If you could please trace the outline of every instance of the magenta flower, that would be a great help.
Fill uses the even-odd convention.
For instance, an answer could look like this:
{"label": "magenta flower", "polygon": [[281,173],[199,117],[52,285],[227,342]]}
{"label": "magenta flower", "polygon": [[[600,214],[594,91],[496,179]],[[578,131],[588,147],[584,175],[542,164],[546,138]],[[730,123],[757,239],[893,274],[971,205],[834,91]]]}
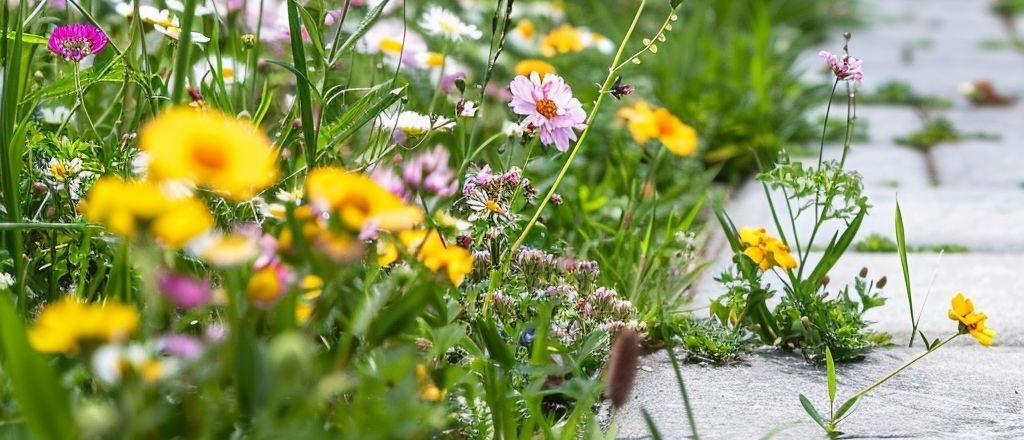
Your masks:
{"label": "magenta flower", "polygon": [[156,281],[160,291],[173,303],[178,307],[183,308],[192,308],[204,305],[210,298],[212,294],[211,286],[209,281],[205,279],[198,279],[178,274],[166,274]]}
{"label": "magenta flower", "polygon": [[410,187],[415,188],[444,197],[451,196],[456,192],[458,184],[453,171],[449,165],[449,153],[443,146],[439,145],[434,149],[418,155],[407,161],[403,168],[403,179]]}
{"label": "magenta flower", "polygon": [[523,125],[539,132],[541,142],[545,145],[555,145],[559,151],[566,151],[571,141],[575,141],[577,137],[574,129],[582,129],[586,115],[579,100],[573,97],[571,89],[560,76],[553,74],[544,75],[543,81],[535,71],[529,78],[519,75],[509,84],[512,97],[509,106],[515,113],[526,117],[523,121]]}
{"label": "magenta flower", "polygon": [[847,55],[840,57],[827,51],[820,51],[818,55],[824,59],[827,65],[840,80],[847,80],[855,82],[861,81],[863,77],[862,67],[863,61],[857,58]]}
{"label": "magenta flower", "polygon": [[108,40],[103,31],[96,27],[88,24],[72,24],[65,26],[59,26],[54,29],[49,38],[48,47],[53,53],[69,61],[80,62],[83,58],[100,52],[106,45]]}

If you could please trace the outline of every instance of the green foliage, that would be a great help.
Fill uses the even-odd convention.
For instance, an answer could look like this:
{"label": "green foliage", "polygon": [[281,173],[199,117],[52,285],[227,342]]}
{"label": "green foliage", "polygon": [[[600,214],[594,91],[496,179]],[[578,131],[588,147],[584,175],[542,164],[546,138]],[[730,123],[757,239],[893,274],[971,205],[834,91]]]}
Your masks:
{"label": "green foliage", "polygon": [[953,143],[958,142],[964,139],[964,135],[958,131],[952,122],[944,118],[936,118],[925,123],[922,128],[905,136],[901,136],[894,139],[897,144],[908,146],[925,151],[930,149],[941,143]]}
{"label": "green foliage", "polygon": [[686,323],[678,332],[678,339],[682,348],[687,352],[687,361],[706,362],[719,365],[727,364],[737,359],[746,345],[741,337],[741,333],[730,329],[722,325],[716,320],[692,320]]}
{"label": "green foliage", "polygon": [[859,93],[857,99],[862,104],[876,104],[899,105],[908,106],[926,110],[946,109],[952,107],[952,102],[948,99],[936,96],[927,95],[923,95],[913,90],[912,85],[906,82],[897,80],[890,80],[879,85],[870,93]]}
{"label": "green foliage", "polygon": [[[854,245],[854,250],[858,252],[867,253],[895,253],[899,251],[897,243],[887,236],[882,234],[873,233],[866,236]],[[970,252],[969,248],[963,245],[949,243],[951,244],[921,245],[907,245],[907,253],[965,253]]]}

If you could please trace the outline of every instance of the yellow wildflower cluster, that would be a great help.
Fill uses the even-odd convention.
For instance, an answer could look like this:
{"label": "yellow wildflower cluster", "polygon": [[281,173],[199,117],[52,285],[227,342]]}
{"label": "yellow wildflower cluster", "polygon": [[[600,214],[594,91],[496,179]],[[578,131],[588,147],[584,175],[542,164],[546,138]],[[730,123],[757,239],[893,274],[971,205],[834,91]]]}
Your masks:
{"label": "yellow wildflower cluster", "polygon": [[277,176],[276,153],[270,141],[258,127],[248,121],[229,116],[214,110],[198,111],[185,106],[166,111],[147,123],[140,131],[140,148],[151,157],[149,168],[150,176],[154,181],[184,179],[209,188],[235,201],[247,200],[274,182]]}
{"label": "yellow wildflower cluster", "polygon": [[133,181],[125,181],[115,176],[106,176],[99,179],[93,186],[84,201],[79,205],[79,209],[88,221],[103,223],[112,232],[128,237],[134,237],[140,229],[148,228],[149,232],[161,243],[172,249],[178,249],[205,232],[213,226],[213,218],[202,201],[190,196],[182,198],[168,196],[159,186],[151,182]]}
{"label": "yellow wildflower cluster", "polygon": [[626,120],[628,128],[634,140],[641,144],[653,139],[657,139],[674,154],[681,156],[690,156],[696,151],[698,144],[697,132],[694,128],[684,123],[677,117],[664,108],[654,108],[644,101],[639,101],[632,107],[624,107],[618,113],[619,118]]}
{"label": "yellow wildflower cluster", "polygon": [[961,332],[969,333],[972,336],[982,345],[988,346],[993,344],[996,334],[995,330],[986,327],[987,316],[983,313],[975,311],[973,303],[971,299],[965,297],[962,292],[958,292],[951,302],[951,308],[948,312],[948,317],[954,321],[958,321],[961,327]]}
{"label": "yellow wildflower cluster", "polygon": [[535,72],[542,78],[546,75],[556,73],[556,68],[548,62],[537,59],[524,59],[516,64],[514,67],[514,74],[528,77]]}
{"label": "yellow wildflower cluster", "polygon": [[92,304],[81,302],[67,295],[63,299],[48,304],[43,310],[28,332],[29,342],[35,350],[45,353],[72,353],[78,351],[81,344],[90,342],[99,343],[126,338],[137,329],[140,317],[134,308],[114,302],[103,304]]}
{"label": "yellow wildflower cluster", "polygon": [[[587,29],[574,27],[569,24],[564,24],[553,29],[541,39],[539,46],[539,50],[541,54],[547,57],[551,57],[557,54],[562,54],[579,52],[591,47],[606,48],[610,42],[601,34],[587,30]],[[521,28],[516,31],[523,32]]]}
{"label": "yellow wildflower cluster", "polygon": [[302,293],[296,305],[295,313],[297,322],[304,324],[308,320],[312,313],[314,308],[313,303],[322,293],[324,285],[323,279],[315,275],[311,274],[304,276],[299,285]]}
{"label": "yellow wildflower cluster", "polygon": [[368,177],[361,174],[348,172],[339,168],[330,167],[313,170],[306,179],[306,194],[313,206],[323,209],[338,217],[345,226],[355,230],[362,230],[369,225],[381,230],[394,232],[412,229],[423,221],[423,212],[415,206],[408,204],[376,183]]}
{"label": "yellow wildflower cluster", "polygon": [[[336,262],[353,261],[363,256],[362,243],[355,239],[349,231],[339,231],[333,230],[329,227],[328,220],[316,215],[308,204],[295,208],[294,215],[304,238],[308,244]],[[294,239],[291,228],[284,228],[278,238],[279,245],[284,251],[289,252],[293,251]]]}
{"label": "yellow wildflower cluster", "polygon": [[739,234],[740,243],[745,247],[743,253],[763,270],[767,270],[773,267],[779,267],[785,269],[793,269],[797,267],[797,262],[790,252],[789,248],[778,239],[767,234],[766,228],[761,227],[745,227],[740,229]]}
{"label": "yellow wildflower cluster", "polygon": [[[435,272],[442,272],[446,275],[453,285],[458,286],[472,270],[473,259],[468,250],[452,243],[445,243],[437,231],[414,230],[402,232],[399,236],[402,245],[409,253],[413,255],[426,267]],[[385,266],[397,261],[399,254],[397,248],[392,244],[383,247],[378,256],[378,261],[381,266]]]}
{"label": "yellow wildflower cluster", "polygon": [[428,374],[427,367],[422,364],[417,364],[416,369],[417,379],[423,384],[420,389],[420,396],[425,400],[436,402],[441,400],[446,393],[435,385]]}

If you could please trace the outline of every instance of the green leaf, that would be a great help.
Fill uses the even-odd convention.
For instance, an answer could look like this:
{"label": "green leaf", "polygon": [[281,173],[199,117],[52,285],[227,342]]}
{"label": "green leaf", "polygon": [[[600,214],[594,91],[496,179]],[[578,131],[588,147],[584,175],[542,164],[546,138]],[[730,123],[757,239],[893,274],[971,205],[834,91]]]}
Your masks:
{"label": "green leaf", "polygon": [[335,121],[324,126],[322,130],[328,140],[328,145],[341,143],[351,137],[355,132],[375,118],[385,109],[391,106],[405,95],[407,86],[391,89],[386,88],[387,83],[378,85],[373,88],[361,98],[353,104]]}
{"label": "green leaf", "polygon": [[899,255],[904,279],[912,328],[909,346],[912,347],[915,339],[917,327],[917,322],[915,315],[909,270],[906,239],[902,214],[899,203],[897,200],[895,214],[895,229],[897,245],[897,251]]}
{"label": "green leaf", "polygon": [[810,417],[820,426],[825,430],[828,431],[828,429],[823,418],[814,407],[810,401],[802,394],[800,394],[799,397],[801,404]]}
{"label": "green leaf", "polygon": [[661,440],[662,436],[655,423],[646,408],[641,408],[642,415],[650,433],[652,440]]}
{"label": "green leaf", "polygon": [[813,292],[817,290],[826,274],[838,261],[852,242],[856,235],[867,213],[867,206],[864,206],[853,220],[849,224],[843,234],[837,238],[834,236],[827,247],[822,257],[809,277],[804,282],[803,286],[806,291]]}
{"label": "green leaf", "polygon": [[370,10],[354,31],[337,50],[332,49],[334,56],[330,61],[331,64],[336,63],[339,56],[344,53],[362,37],[379,18],[389,1],[385,0],[378,4],[374,9]]}
{"label": "green leaf", "polygon": [[859,400],[859,397],[853,397],[841,405],[834,415],[834,420],[838,421],[839,420],[850,411]]}
{"label": "green leaf", "polygon": [[26,330],[20,316],[16,313],[8,295],[0,293],[0,343],[2,347],[4,373],[9,376],[15,398],[28,426],[36,437],[43,439],[70,439],[76,437],[68,395],[56,373],[41,355],[33,350],[29,345]]}
{"label": "green leaf", "polygon": [[717,201],[713,201],[712,205],[715,215],[723,229],[733,251],[738,253],[742,251],[742,247],[738,235],[738,233],[735,226],[722,206]]}
{"label": "green leaf", "polygon": [[476,321],[473,325],[474,333],[481,338],[484,346],[487,350],[490,358],[506,369],[510,369],[516,365],[515,359],[504,340],[498,335],[495,322],[489,319]]}
{"label": "green leaf", "polygon": [[833,357],[829,348],[825,347],[827,366],[827,385],[830,404],[835,402],[836,388],[836,371]]}
{"label": "green leaf", "polygon": [[[32,34],[22,34],[21,41],[28,44],[48,45],[48,37]],[[6,33],[8,39],[13,40],[16,38],[16,34],[9,32]]]}

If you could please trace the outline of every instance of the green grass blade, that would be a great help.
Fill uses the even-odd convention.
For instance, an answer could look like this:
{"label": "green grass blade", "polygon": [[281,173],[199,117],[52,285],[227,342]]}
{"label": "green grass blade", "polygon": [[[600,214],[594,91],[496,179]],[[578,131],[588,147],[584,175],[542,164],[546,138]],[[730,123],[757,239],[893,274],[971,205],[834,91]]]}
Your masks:
{"label": "green grass blade", "polygon": [[641,408],[641,413],[647,426],[651,436],[652,440],[660,440],[663,438],[655,423],[653,419],[650,415],[646,408]]}
{"label": "green grass blade", "polygon": [[799,395],[800,402],[802,406],[811,418],[820,426],[827,431],[827,427],[823,418],[814,407],[807,397],[802,394]]}
{"label": "green grass blade", "polygon": [[[297,101],[299,106],[303,137],[303,152],[307,168],[312,170],[315,166],[316,140],[316,134],[312,110],[312,104],[310,96],[310,90],[311,86],[308,80],[304,81],[297,75],[296,87],[297,91]],[[307,73],[305,54],[302,38],[300,20],[298,9],[300,5],[294,0],[288,0],[287,4],[288,14],[289,30],[294,68],[303,74]]]}
{"label": "green grass blade", "polygon": [[76,438],[68,395],[56,373],[41,355],[30,347],[23,321],[16,311],[7,294],[4,292],[0,294],[0,344],[2,348],[4,372],[9,378],[15,398],[28,426],[38,439],[69,439]]}
{"label": "green grass blade", "polygon": [[827,388],[831,406],[834,402],[836,393],[836,372],[834,360],[830,350],[826,345],[825,353],[826,351],[827,371]]}
{"label": "green grass blade", "polygon": [[907,248],[904,225],[901,209],[897,200],[895,214],[895,228],[897,247],[897,251],[899,255],[904,278],[911,323],[912,327],[911,332],[911,336],[908,347],[912,347],[917,333],[917,322],[915,315],[911,285],[907,252]]}

